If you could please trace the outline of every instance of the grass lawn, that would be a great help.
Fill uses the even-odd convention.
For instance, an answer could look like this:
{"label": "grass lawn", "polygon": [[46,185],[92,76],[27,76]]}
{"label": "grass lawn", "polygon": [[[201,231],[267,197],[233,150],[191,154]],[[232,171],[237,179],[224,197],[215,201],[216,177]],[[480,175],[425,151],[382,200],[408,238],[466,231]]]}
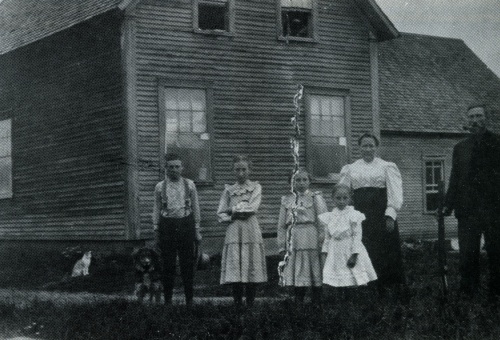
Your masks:
{"label": "grass lawn", "polygon": [[[456,296],[457,276],[457,255],[449,255],[451,293],[447,303],[440,303],[435,252],[429,249],[404,251],[408,288],[400,302],[390,297],[378,298],[374,291],[365,287],[354,291],[353,297],[345,298],[325,288],[323,308],[309,304],[297,305],[287,297],[288,291],[277,286],[276,257],[269,257],[269,282],[260,286],[258,293],[259,300],[253,308],[236,308],[230,304],[200,303],[189,309],[182,305],[167,307],[159,305],[143,305],[127,300],[117,300],[87,304],[59,304],[35,299],[20,307],[11,301],[0,302],[0,339],[23,335],[46,339],[265,339],[500,339],[500,313],[487,304],[484,288],[479,296],[472,300],[465,300]],[[91,275],[83,280],[70,280],[64,277],[64,271],[58,271],[52,258],[52,267],[45,263],[42,256],[36,256],[37,269],[30,268],[31,274],[0,267],[0,287],[15,287],[27,289],[50,289],[62,291],[85,291],[111,293],[131,292],[133,280],[129,260],[121,258],[98,258],[91,269]],[[218,285],[218,259],[214,259],[211,269],[197,272],[195,296],[230,296],[230,288]],[[29,282],[21,281],[29,276],[34,278]],[[23,268],[27,269],[25,257]],[[273,297],[268,300],[262,297]]]}

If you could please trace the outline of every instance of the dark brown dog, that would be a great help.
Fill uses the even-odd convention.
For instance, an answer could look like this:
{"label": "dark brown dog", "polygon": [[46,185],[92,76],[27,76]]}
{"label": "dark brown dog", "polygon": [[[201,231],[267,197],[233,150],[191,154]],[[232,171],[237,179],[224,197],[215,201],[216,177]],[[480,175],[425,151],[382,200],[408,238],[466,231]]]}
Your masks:
{"label": "dark brown dog", "polygon": [[146,295],[149,294],[149,301],[159,303],[163,289],[161,282],[161,272],[158,252],[150,248],[144,247],[134,251],[132,255],[134,261],[136,281],[135,288],[135,294],[139,301],[143,301]]}

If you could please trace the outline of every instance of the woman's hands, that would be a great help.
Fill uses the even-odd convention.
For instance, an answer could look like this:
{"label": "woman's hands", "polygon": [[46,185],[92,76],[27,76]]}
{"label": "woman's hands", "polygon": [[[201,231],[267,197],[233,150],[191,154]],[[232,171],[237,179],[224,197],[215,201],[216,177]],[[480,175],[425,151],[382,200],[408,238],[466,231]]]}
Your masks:
{"label": "woman's hands", "polygon": [[347,262],[347,266],[352,269],[356,265],[358,257],[358,255],[359,254],[355,253],[351,255]]}

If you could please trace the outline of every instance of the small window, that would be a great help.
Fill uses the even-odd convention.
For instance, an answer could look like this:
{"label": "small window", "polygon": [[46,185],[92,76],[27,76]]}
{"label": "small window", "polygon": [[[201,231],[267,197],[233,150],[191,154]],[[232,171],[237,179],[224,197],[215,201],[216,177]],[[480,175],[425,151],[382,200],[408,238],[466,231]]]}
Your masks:
{"label": "small window", "polygon": [[194,3],[194,23],[193,23],[195,31],[213,33],[223,33],[232,31],[232,2],[235,0],[195,0]]}
{"label": "small window", "polygon": [[434,212],[438,207],[439,202],[438,199],[438,188],[439,182],[444,180],[444,158],[433,158],[425,157],[424,160],[424,212],[429,213]]}
{"label": "small window", "polygon": [[208,129],[208,122],[207,93],[206,89],[193,88],[162,87],[162,106],[164,118],[164,152],[177,153],[182,157],[184,170],[183,175],[195,181],[204,182],[211,180],[210,135]]}
{"label": "small window", "polygon": [[317,94],[308,94],[307,99],[307,155],[308,167],[314,179],[337,180],[341,169],[348,162],[347,137],[347,114],[348,102],[346,96],[327,95]]}
{"label": "small window", "polygon": [[279,9],[280,15],[278,19],[280,26],[280,36],[287,39],[302,38],[310,39],[314,38],[314,20],[315,18],[314,13],[313,0],[280,0],[280,5]]}
{"label": "small window", "polygon": [[12,197],[12,149],[11,126],[11,119],[10,119],[0,121],[0,198],[8,198]]}

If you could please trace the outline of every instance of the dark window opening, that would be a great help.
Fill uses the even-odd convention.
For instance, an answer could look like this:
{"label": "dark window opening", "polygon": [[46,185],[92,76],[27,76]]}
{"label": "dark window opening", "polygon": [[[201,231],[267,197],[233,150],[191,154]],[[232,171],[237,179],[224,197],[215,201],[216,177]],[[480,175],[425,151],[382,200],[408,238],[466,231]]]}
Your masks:
{"label": "dark window opening", "polygon": [[311,37],[311,12],[308,10],[290,10],[282,9],[282,20],[283,36],[300,37]]}
{"label": "dark window opening", "polygon": [[228,30],[227,9],[227,4],[216,4],[200,3],[198,9],[198,25],[199,29],[204,30]]}

